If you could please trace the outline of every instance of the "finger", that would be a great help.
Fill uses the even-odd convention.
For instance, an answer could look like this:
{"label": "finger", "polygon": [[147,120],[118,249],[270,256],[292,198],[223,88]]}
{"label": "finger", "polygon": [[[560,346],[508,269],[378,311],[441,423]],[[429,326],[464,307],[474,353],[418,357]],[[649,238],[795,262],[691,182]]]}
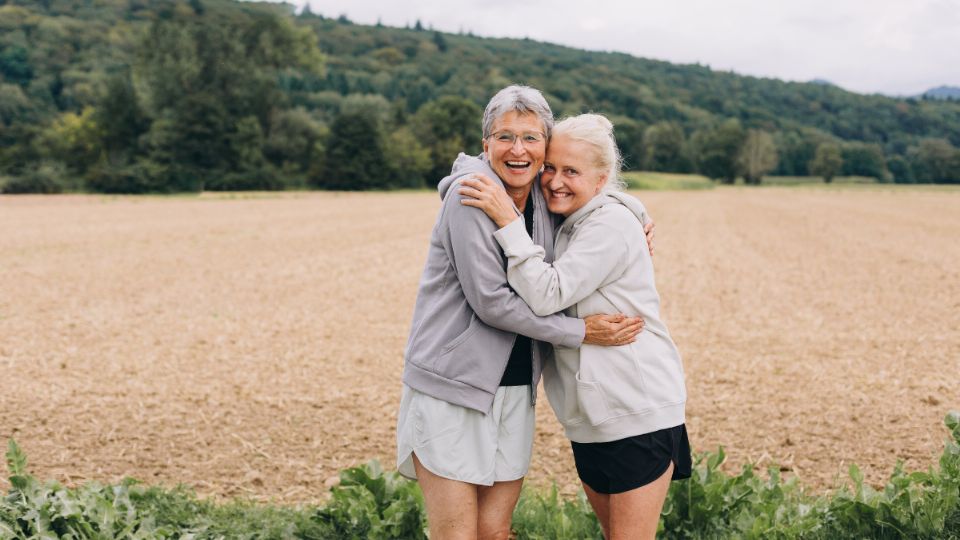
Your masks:
{"label": "finger", "polygon": [[485,175],[483,174],[477,173],[473,176],[476,178],[481,182],[487,185],[495,185],[495,184],[492,179]]}
{"label": "finger", "polygon": [[618,314],[606,315],[601,315],[600,319],[609,323],[620,323],[627,317],[623,314],[619,313]]}
{"label": "finger", "polygon": [[619,339],[628,339],[634,337],[642,331],[643,327],[642,325],[632,325],[623,329],[616,334]]}
{"label": "finger", "polygon": [[623,335],[623,338],[632,340],[637,336],[643,331],[643,327],[641,326],[630,327],[632,328],[628,332]]}
{"label": "finger", "polygon": [[649,235],[652,230],[654,229],[655,225],[654,221],[649,221],[644,227],[644,231],[646,235]]}
{"label": "finger", "polygon": [[623,314],[619,315],[620,319],[614,323],[618,330],[621,330],[629,326],[634,325],[643,320],[638,317],[627,317]]}
{"label": "finger", "polygon": [[466,198],[460,201],[462,205],[484,209],[487,207],[485,201],[480,200],[476,199]]}
{"label": "finger", "polygon": [[458,193],[465,196],[471,197],[475,199],[480,199],[484,194],[480,191],[475,189],[469,188],[459,188]]}

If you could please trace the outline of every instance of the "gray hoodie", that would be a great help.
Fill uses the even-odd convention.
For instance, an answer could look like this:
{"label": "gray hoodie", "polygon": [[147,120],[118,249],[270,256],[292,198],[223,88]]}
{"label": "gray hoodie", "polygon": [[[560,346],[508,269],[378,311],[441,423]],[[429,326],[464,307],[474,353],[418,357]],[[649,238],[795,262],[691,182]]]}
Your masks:
{"label": "gray hoodie", "polygon": [[[494,237],[496,226],[481,210],[460,204],[463,198],[455,188],[463,176],[475,173],[483,174],[499,183],[499,178],[489,166],[485,156],[473,157],[461,153],[455,162],[451,173],[438,186],[442,205],[431,235],[426,263],[421,278],[405,355],[403,382],[414,389],[441,400],[487,413],[490,409],[518,333],[534,338],[532,390],[534,397],[545,359],[553,354],[551,344],[575,348],[580,346],[585,330],[583,320],[558,314],[538,318],[508,284],[506,273],[506,258]],[[554,226],[537,180],[531,191],[534,213],[533,240],[543,248],[546,260],[552,260]]]}
{"label": "gray hoodie", "polygon": [[634,343],[617,347],[583,345],[579,348],[556,347],[555,360],[545,365],[544,386],[551,405],[570,439],[582,443],[606,442],[684,424],[686,394],[681,357],[660,316],[660,300],[655,284],[652,260],[644,240],[643,224],[648,219],[643,205],[631,195],[615,192],[597,196],[568,217],[558,230],[556,240],[556,259],[552,264],[544,258],[544,250],[533,243],[522,227],[512,223],[496,232],[495,236],[509,258],[508,281],[537,314],[554,313],[561,310],[572,317],[617,313],[642,317],[646,324]]}

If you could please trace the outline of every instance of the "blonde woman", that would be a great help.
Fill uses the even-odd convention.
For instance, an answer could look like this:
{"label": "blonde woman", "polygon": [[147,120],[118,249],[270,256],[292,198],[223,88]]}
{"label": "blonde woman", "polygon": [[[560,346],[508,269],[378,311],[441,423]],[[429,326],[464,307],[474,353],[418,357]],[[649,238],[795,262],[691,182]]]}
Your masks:
{"label": "blonde woman", "polygon": [[546,262],[543,248],[533,243],[526,231],[522,215],[499,185],[478,174],[462,183],[463,204],[482,209],[500,228],[493,234],[508,257],[508,282],[535,314],[542,316],[558,312],[574,318],[603,313],[621,313],[644,318],[645,327],[632,344],[602,348],[586,344],[576,348],[555,347],[555,361],[545,364],[543,376],[547,396],[572,445],[576,466],[584,489],[608,539],[654,537],[670,480],[690,477],[691,461],[684,416],[686,396],[681,358],[661,318],[659,296],[655,287],[652,260],[644,241],[645,208],[638,200],[621,192],[618,176],[620,161],[611,123],[601,115],[585,114],[556,123],[546,156],[540,186],[550,211],[565,218],[556,235],[554,262]]}

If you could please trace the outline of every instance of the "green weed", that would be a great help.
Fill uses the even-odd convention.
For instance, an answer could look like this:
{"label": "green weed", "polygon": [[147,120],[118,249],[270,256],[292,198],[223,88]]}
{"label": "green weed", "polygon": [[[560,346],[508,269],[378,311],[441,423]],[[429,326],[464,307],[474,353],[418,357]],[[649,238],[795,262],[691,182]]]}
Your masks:
{"label": "green weed", "polygon": [[[324,507],[284,507],[239,501],[221,504],[199,499],[187,488],[145,487],[130,479],[112,487],[92,484],[67,489],[56,482],[41,483],[28,473],[25,453],[11,439],[6,454],[11,490],[0,502],[0,539],[181,539],[185,540],[218,539],[426,539],[426,519],[419,487],[393,472],[384,472],[377,462],[342,471],[340,484],[333,488],[330,499]],[[960,413],[952,412],[944,419],[950,434],[937,467],[924,472],[907,472],[898,463],[885,487],[877,490],[865,484],[857,466],[849,467],[850,483],[829,495],[810,495],[794,479],[782,480],[778,468],[770,468],[764,478],[749,465],[733,476],[720,470],[725,457],[723,450],[698,456],[691,480],[672,483],[661,518],[660,539],[843,539],[847,538],[960,540]],[[524,489],[512,520],[517,539],[568,539],[601,538],[600,527],[583,494],[572,500],[562,499],[555,488],[545,493]]]}

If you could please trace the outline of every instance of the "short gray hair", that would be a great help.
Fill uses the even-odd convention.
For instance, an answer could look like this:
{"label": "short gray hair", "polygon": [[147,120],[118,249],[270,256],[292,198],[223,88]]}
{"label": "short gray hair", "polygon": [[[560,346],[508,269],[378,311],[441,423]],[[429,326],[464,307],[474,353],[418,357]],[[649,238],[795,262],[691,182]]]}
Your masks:
{"label": "short gray hair", "polygon": [[490,100],[485,109],[482,122],[482,134],[484,139],[490,136],[494,122],[501,117],[511,111],[523,114],[534,114],[541,120],[546,138],[550,138],[554,123],[553,113],[541,92],[531,87],[519,85],[511,85],[497,92]]}

